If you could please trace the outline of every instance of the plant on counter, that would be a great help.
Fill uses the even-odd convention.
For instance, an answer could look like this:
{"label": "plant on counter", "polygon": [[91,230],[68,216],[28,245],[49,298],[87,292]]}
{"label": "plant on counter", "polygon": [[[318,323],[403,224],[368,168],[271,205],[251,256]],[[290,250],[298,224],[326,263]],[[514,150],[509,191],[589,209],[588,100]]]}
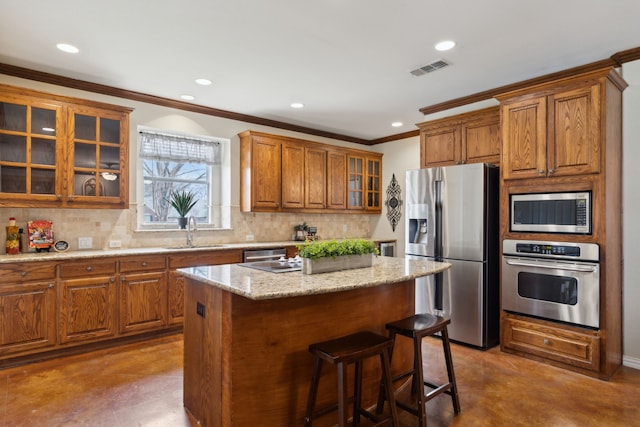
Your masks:
{"label": "plant on counter", "polygon": [[380,253],[373,242],[365,239],[346,239],[337,241],[336,240],[307,242],[296,246],[299,252],[299,256],[303,258],[308,258],[313,260],[328,257],[335,258],[340,256],[372,254],[377,255]]}
{"label": "plant on counter", "polygon": [[309,227],[306,222],[303,222],[303,223],[295,225],[294,227],[294,231],[296,232],[295,236],[295,240],[300,240],[304,241],[306,238],[307,232],[309,229]]}
{"label": "plant on counter", "polygon": [[186,216],[197,203],[196,194],[190,191],[183,190],[181,191],[172,191],[170,194],[169,202],[172,207],[178,212],[179,218],[178,222],[181,228],[186,228]]}

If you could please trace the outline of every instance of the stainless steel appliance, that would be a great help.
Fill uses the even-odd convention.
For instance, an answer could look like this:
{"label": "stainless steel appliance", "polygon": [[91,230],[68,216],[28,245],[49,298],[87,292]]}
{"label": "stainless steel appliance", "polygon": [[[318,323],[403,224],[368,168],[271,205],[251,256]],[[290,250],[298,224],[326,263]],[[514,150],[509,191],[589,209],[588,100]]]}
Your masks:
{"label": "stainless steel appliance", "polygon": [[515,194],[510,196],[510,231],[527,232],[537,232],[575,234],[591,234],[591,192],[567,192],[524,194]]}
{"label": "stainless steel appliance", "polygon": [[599,247],[594,243],[577,243],[513,240],[503,240],[502,280],[502,306],[504,310],[595,328],[599,327],[600,286]]}
{"label": "stainless steel appliance", "polygon": [[247,250],[243,251],[243,262],[250,262],[270,260],[277,260],[282,257],[286,257],[286,250],[283,248],[273,248],[271,249]]}
{"label": "stainless steel appliance", "polygon": [[297,257],[295,258],[287,258],[285,248],[271,248],[273,249],[249,250],[245,250],[243,253],[243,263],[237,264],[241,266],[270,272],[277,273],[300,271],[301,269],[301,259]]}
{"label": "stainless steel appliance", "polygon": [[422,257],[449,262],[453,267],[443,273],[416,280],[416,312],[428,312],[452,317],[448,330],[450,339],[481,348],[488,348],[499,343],[499,252],[498,227],[499,171],[496,166],[485,164],[470,164],[457,166],[411,170],[406,172],[406,254],[408,258]]}

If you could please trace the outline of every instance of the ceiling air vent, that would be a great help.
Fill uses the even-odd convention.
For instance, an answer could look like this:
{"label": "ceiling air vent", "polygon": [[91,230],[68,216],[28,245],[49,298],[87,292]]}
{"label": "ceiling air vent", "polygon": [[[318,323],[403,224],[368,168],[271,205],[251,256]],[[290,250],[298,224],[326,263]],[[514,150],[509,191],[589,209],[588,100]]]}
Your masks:
{"label": "ceiling air vent", "polygon": [[448,63],[442,59],[438,59],[428,64],[411,71],[409,72],[415,76],[420,76],[437,70],[448,66]]}

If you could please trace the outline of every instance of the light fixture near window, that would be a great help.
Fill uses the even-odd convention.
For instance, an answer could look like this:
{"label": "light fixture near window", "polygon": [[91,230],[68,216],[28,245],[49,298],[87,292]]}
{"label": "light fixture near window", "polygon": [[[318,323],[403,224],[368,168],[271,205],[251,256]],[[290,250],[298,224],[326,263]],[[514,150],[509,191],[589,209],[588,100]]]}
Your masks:
{"label": "light fixture near window", "polygon": [[115,181],[118,177],[118,175],[114,173],[108,172],[102,172],[101,174],[102,178],[103,178],[108,181]]}

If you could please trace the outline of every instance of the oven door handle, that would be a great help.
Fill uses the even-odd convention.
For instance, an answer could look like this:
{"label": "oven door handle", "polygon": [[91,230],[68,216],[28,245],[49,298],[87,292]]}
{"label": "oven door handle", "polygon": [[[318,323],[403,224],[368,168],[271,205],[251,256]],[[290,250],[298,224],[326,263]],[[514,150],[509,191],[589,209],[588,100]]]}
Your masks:
{"label": "oven door handle", "polygon": [[557,269],[570,271],[585,272],[596,272],[598,267],[592,266],[582,266],[570,264],[553,264],[533,263],[514,260],[506,260],[506,264],[514,266],[533,267],[537,267],[549,269]]}

